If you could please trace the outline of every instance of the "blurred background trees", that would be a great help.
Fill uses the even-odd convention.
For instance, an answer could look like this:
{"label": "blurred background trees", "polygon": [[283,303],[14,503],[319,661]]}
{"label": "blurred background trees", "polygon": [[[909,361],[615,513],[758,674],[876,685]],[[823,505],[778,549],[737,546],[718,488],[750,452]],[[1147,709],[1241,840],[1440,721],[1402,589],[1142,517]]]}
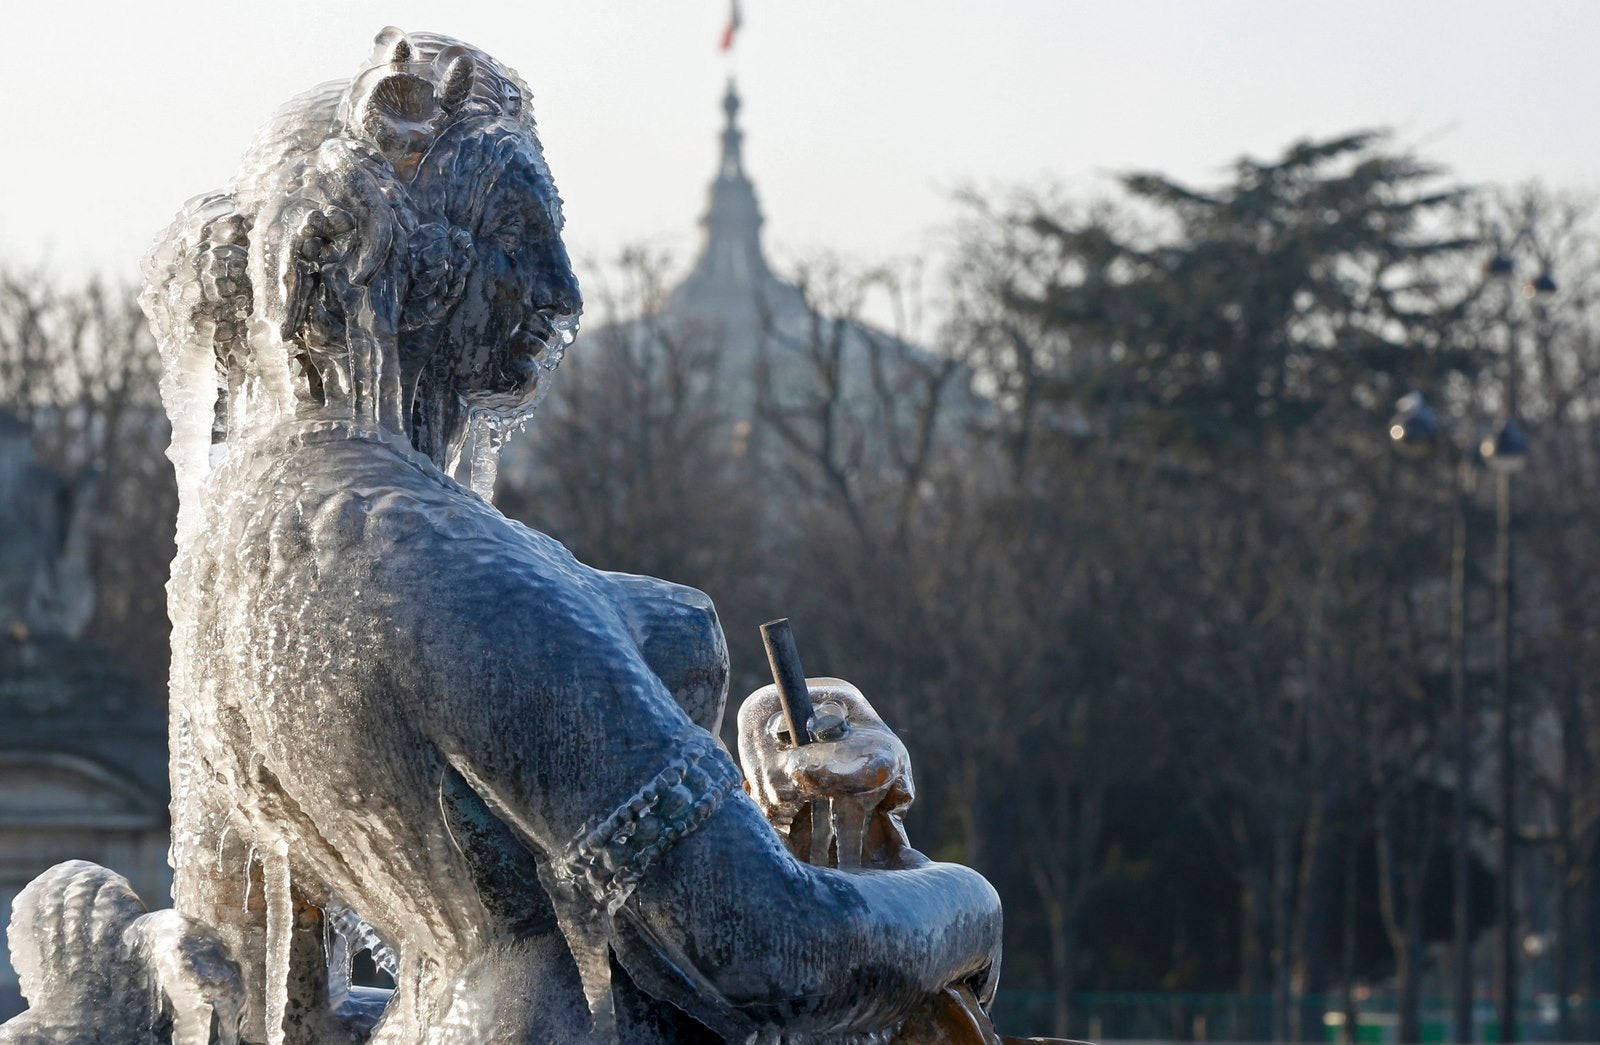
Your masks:
{"label": "blurred background trees", "polygon": [[136,298],[137,288],[91,280],[80,285],[62,284],[40,271],[0,269],[0,411],[29,428],[39,462],[64,474],[80,477],[93,493],[91,555],[97,608],[84,637],[107,650],[152,692],[165,693],[169,648],[164,586],[175,547],[176,486],[164,452],[170,435],[159,397],[160,362]]}
{"label": "blurred background trees", "polygon": [[[854,680],[913,750],[920,795],[909,824],[918,847],[989,874],[1007,900],[1006,996],[1033,1032],[1131,1037],[1130,1006],[1160,1011],[1159,1035],[1318,1040],[1380,996],[1412,1041],[1448,994],[1456,792],[1465,797],[1474,982],[1489,997],[1496,830],[1492,483],[1457,482],[1451,453],[1397,455],[1386,428],[1397,397],[1420,388],[1467,461],[1514,365],[1534,449],[1517,494],[1517,893],[1528,984],[1555,1003],[1565,1040],[1600,1034],[1600,699],[1600,457],[1600,224],[1585,203],[1550,191],[1466,189],[1375,133],[1296,143],[1271,162],[1242,161],[1211,187],[1137,173],[1093,202],[1030,194],[963,201],[953,265],[931,289],[918,271],[817,263],[796,278],[807,322],[761,324],[755,374],[737,373],[728,332],[664,317],[668,262],[638,251],[589,278],[586,328],[500,486],[501,509],[557,536],[589,563],[696,584],[716,599],[734,656],[733,703],[764,680],[757,624],[780,614],[794,619],[808,670]],[[152,349],[126,288],[59,288],[43,277],[10,271],[0,281],[0,404],[30,425],[47,460],[101,473],[100,610],[90,634],[153,682],[165,674],[163,591],[174,504]],[[1452,513],[1465,497],[1464,673],[1476,773],[1460,780],[1452,731]],[[1519,234],[1524,265],[1511,284],[1554,272],[1561,283],[1507,305],[1483,263]],[[1196,999],[1225,992],[1252,999],[1223,1013]],[[887,331],[862,320],[868,312],[900,317]]]}

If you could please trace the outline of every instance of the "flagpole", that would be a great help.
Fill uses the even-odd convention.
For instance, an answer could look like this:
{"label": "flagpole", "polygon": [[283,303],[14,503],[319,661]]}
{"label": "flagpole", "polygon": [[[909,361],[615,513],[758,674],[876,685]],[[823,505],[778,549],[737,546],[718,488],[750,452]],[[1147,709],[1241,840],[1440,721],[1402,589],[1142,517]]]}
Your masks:
{"label": "flagpole", "polygon": [[720,42],[719,50],[725,54],[731,54],[737,32],[742,27],[742,12],[739,0],[730,0],[729,14],[724,26]]}

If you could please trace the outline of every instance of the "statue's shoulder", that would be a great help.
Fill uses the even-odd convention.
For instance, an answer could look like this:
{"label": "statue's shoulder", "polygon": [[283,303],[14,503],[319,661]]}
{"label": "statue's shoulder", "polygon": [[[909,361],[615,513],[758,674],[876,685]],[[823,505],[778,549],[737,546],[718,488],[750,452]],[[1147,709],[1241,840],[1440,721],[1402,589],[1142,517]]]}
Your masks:
{"label": "statue's shoulder", "polygon": [[[281,545],[290,534],[328,566],[369,564],[391,575],[460,587],[490,586],[503,593],[507,585],[561,585],[607,597],[601,574],[579,563],[559,541],[508,518],[462,485],[442,473],[429,460],[393,438],[341,438],[338,431],[296,439],[291,452],[281,455],[281,471],[259,477],[255,500],[276,503],[260,516],[272,532],[261,535]],[[706,598],[689,588],[684,597]]]}
{"label": "statue's shoulder", "polygon": [[[237,491],[256,505],[253,528],[237,546],[219,554],[248,568],[267,589],[302,587],[309,576],[321,592],[335,595],[323,605],[337,610],[344,590],[359,591],[366,605],[396,625],[393,634],[460,638],[460,632],[494,634],[496,649],[516,649],[522,654],[590,646],[615,652],[625,648],[656,650],[663,666],[680,659],[725,665],[725,649],[710,599],[690,587],[597,571],[581,563],[559,541],[510,519],[408,448],[384,439],[303,439],[275,457],[275,470],[238,477],[251,488]],[[720,695],[721,671],[710,685],[698,683]]]}
{"label": "statue's shoulder", "polygon": [[[211,491],[213,507],[231,511],[242,502],[252,510],[232,515],[246,519],[242,530],[230,528],[244,544],[270,543],[276,550],[314,554],[330,565],[348,557],[359,560],[430,557],[440,562],[486,554],[485,545],[497,546],[499,556],[535,553],[545,556],[564,552],[556,542],[512,522],[398,440],[314,428],[279,441],[266,452],[242,452],[222,468]],[[252,467],[255,459],[271,460],[270,467]]]}

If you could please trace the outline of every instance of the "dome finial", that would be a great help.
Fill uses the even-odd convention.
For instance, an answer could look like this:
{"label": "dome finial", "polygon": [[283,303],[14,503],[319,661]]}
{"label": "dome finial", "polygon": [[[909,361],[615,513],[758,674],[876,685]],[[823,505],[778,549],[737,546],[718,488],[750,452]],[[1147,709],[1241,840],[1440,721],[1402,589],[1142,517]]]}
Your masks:
{"label": "dome finial", "polygon": [[738,113],[742,103],[734,80],[730,75],[722,104],[726,117],[722,135],[721,176],[725,178],[742,178],[742,134],[738,127]]}

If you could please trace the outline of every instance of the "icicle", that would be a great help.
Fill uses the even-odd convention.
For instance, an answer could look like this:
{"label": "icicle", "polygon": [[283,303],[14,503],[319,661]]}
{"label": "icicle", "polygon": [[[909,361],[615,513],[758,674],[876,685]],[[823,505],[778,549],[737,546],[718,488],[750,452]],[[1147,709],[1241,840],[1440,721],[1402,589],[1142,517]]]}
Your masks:
{"label": "icicle", "polygon": [[323,951],[326,958],[330,996],[337,997],[348,992],[351,986],[352,974],[352,953],[348,941],[343,933],[336,931],[333,924],[332,903],[325,903],[322,921]]}
{"label": "icicle", "polygon": [[250,853],[245,854],[245,911],[250,911],[250,888],[257,882],[252,873],[256,867],[256,847],[251,844]]}
{"label": "icicle", "polygon": [[832,802],[826,798],[819,798],[810,802],[812,831],[810,863],[816,866],[830,866],[830,848],[834,835]]}
{"label": "icicle", "polygon": [[287,842],[277,839],[263,861],[267,913],[266,974],[265,1005],[267,1045],[285,1045],[284,1020],[287,1012],[289,967],[293,926],[293,916]]}
{"label": "icicle", "polygon": [[240,1035],[239,1028],[241,1021],[240,1016],[237,1012],[226,1014],[214,1011],[213,1028],[216,1045],[240,1045]]}
{"label": "icicle", "polygon": [[470,433],[472,442],[470,484],[474,492],[483,499],[492,503],[497,475],[499,454],[509,434],[509,427],[501,417],[489,411],[481,411],[473,414],[470,423]]}
{"label": "icicle", "polygon": [[[209,1045],[213,1039],[214,1011],[210,1002],[202,998],[185,998],[182,1005],[175,997],[173,1003],[173,1025],[171,1035],[172,1045]],[[222,1032],[225,1041],[227,1032],[225,1027]]]}
{"label": "icicle", "polygon": [[344,904],[336,897],[331,897],[327,916],[336,932],[346,941],[349,951],[369,950],[376,966],[394,978],[398,979],[398,959],[392,948],[378,935],[374,929],[353,910]]}
{"label": "icicle", "polygon": [[837,867],[841,870],[861,869],[866,830],[871,813],[869,801],[876,802],[881,796],[874,793],[868,801],[855,797],[834,797],[832,802],[837,834]]}

